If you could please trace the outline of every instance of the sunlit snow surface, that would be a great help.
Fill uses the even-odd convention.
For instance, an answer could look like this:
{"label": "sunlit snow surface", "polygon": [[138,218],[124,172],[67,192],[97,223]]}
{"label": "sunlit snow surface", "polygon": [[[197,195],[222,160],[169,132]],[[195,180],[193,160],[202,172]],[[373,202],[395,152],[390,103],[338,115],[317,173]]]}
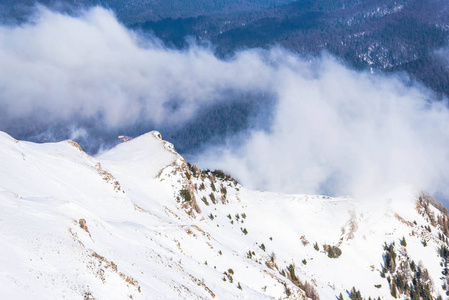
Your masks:
{"label": "sunlit snow surface", "polygon": [[[437,252],[440,244],[437,228],[430,233],[421,227],[429,224],[416,210],[417,191],[409,187],[403,187],[376,199],[331,198],[323,196],[279,194],[248,190],[233,182],[216,179],[214,193],[209,177],[192,176],[192,184],[196,185],[195,196],[202,212],[188,215],[179,196],[186,179],[182,167],[185,162],[172,145],[162,140],[156,131],[121,144],[96,158],[86,154],[71,141],[49,144],[37,144],[15,140],[6,134],[0,132],[0,293],[2,299],[80,299],[91,296],[97,299],[204,299],[243,299],[286,298],[284,283],[293,291],[290,299],[300,299],[304,293],[279,273],[291,264],[296,265],[296,273],[301,281],[311,283],[322,299],[332,299],[355,286],[365,296],[391,298],[388,283],[380,274],[383,262],[383,244],[395,241],[398,253],[405,250],[398,244],[403,236],[407,239],[406,253],[416,262],[422,261],[432,277],[435,293],[443,295],[440,262]],[[339,246],[343,253],[339,258],[331,259],[323,251],[323,244]],[[278,269],[266,266],[273,252]],[[87,231],[80,227],[80,219],[86,220]],[[223,273],[233,271],[233,283]],[[221,187],[226,188],[226,199],[222,201]],[[318,243],[320,250],[314,250],[313,243]],[[255,251],[251,258],[247,258],[248,251]],[[423,247],[422,240],[427,240],[429,246]],[[215,194],[216,204],[208,196]],[[205,196],[209,206],[201,200]],[[199,188],[203,182],[206,190]]]}

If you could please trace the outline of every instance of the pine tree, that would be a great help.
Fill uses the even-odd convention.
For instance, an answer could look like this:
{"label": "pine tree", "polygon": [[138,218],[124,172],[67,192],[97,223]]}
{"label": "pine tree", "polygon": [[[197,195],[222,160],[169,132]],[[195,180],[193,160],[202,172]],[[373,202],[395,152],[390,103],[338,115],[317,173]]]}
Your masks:
{"label": "pine tree", "polygon": [[180,195],[183,199],[184,203],[185,202],[191,201],[191,197],[190,193],[187,189],[184,189],[180,190]]}
{"label": "pine tree", "polygon": [[290,264],[289,269],[288,267],[290,275],[292,283],[293,282],[299,281],[298,280],[295,273],[295,268],[294,270],[295,266],[292,264]]}
{"label": "pine tree", "polygon": [[291,294],[291,290],[288,288],[286,283],[284,283],[284,286],[285,292],[288,298]]}
{"label": "pine tree", "polygon": [[213,204],[216,204],[216,202],[215,198],[214,193],[212,193],[209,195],[211,200]]}
{"label": "pine tree", "polygon": [[433,298],[431,294],[431,292],[429,284],[426,284],[424,291],[424,295],[423,299],[425,299],[432,300]]}
{"label": "pine tree", "polygon": [[391,295],[395,298],[397,298],[397,291],[396,284],[394,280],[392,280],[391,283]]}
{"label": "pine tree", "polygon": [[416,267],[416,265],[414,261],[413,260],[410,264],[410,267],[412,271],[415,271]]}
{"label": "pine tree", "polygon": [[306,281],[304,285],[304,290],[306,294],[307,297],[310,298],[311,294],[310,286],[309,285],[307,281]]}
{"label": "pine tree", "polygon": [[353,287],[350,292],[349,298],[352,300],[355,300],[356,298],[357,292],[355,288],[356,287]]}
{"label": "pine tree", "polygon": [[330,246],[329,245],[328,252],[328,257],[333,258],[334,258],[335,255],[334,254],[333,248]]}
{"label": "pine tree", "polygon": [[400,243],[403,247],[406,247],[407,245],[404,235],[403,238]]}
{"label": "pine tree", "polygon": [[363,296],[362,298],[361,293],[360,291],[355,289],[355,288],[354,286],[351,290],[349,297],[352,300],[363,300]]}

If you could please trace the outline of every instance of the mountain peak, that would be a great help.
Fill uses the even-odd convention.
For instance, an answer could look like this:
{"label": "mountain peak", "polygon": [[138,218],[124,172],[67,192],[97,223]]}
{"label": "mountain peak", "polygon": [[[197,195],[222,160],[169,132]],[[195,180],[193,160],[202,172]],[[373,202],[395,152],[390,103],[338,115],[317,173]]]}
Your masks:
{"label": "mountain peak", "polygon": [[[330,299],[359,291],[365,297],[389,299],[393,290],[386,279],[408,281],[408,294],[416,292],[412,283],[417,282],[436,297],[445,293],[445,256],[449,231],[448,212],[429,197],[407,187],[394,191],[374,201],[364,201],[315,195],[290,195],[247,190],[221,171],[209,171],[190,166],[158,132],[153,131],[117,146],[97,157],[84,156],[73,142],[46,144],[18,142],[2,132],[0,138],[13,146],[0,148],[2,171],[0,175],[0,237],[4,242],[0,255],[4,277],[0,284],[4,297],[37,298],[41,295],[72,299],[85,298],[166,298],[189,299],[195,298]],[[401,296],[405,289],[398,284],[394,291]]]}

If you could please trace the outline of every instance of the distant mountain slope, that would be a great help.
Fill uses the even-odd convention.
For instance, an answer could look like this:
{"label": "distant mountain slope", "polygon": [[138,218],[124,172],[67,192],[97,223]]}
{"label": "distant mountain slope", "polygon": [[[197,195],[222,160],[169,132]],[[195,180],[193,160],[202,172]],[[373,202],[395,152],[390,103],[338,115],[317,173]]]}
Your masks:
{"label": "distant mountain slope", "polygon": [[284,4],[292,2],[294,0],[205,0],[184,1],[182,0],[168,0],[164,1],[158,0],[154,1],[146,0],[131,1],[109,0],[101,0],[101,4],[108,6],[116,10],[119,17],[127,23],[136,22],[136,20],[156,20],[166,18],[179,18],[194,17],[202,15],[229,14],[229,13],[253,11]]}
{"label": "distant mountain slope", "polygon": [[442,61],[435,51],[448,45],[449,13],[449,2],[440,0],[401,0],[327,1],[298,1],[282,6],[254,12],[222,16],[215,16],[173,20],[169,19],[156,22],[146,22],[135,26],[153,32],[168,44],[183,48],[185,44],[184,36],[189,35],[194,36],[199,40],[210,40],[217,48],[217,53],[226,56],[239,49],[258,47],[268,47],[279,44],[296,52],[305,54],[318,53],[324,50],[336,55],[349,64],[358,69],[372,68],[388,71],[405,71],[413,77],[441,94],[449,95],[449,71],[447,62]]}
{"label": "distant mountain slope", "polygon": [[0,295],[5,299],[125,299],[335,299],[341,294],[344,299],[362,299],[356,297],[391,299],[394,295],[403,300],[409,295],[423,299],[445,295],[448,281],[447,270],[449,223],[447,210],[428,197],[415,192],[410,188],[401,188],[387,195],[373,199],[330,198],[323,196],[277,194],[247,190],[221,171],[201,171],[195,166],[188,165],[171,144],[163,141],[157,132],[151,132],[116,147],[96,158],[86,155],[75,142],[68,141],[52,144],[36,144],[18,141],[0,132],[0,237],[2,244],[0,251]]}

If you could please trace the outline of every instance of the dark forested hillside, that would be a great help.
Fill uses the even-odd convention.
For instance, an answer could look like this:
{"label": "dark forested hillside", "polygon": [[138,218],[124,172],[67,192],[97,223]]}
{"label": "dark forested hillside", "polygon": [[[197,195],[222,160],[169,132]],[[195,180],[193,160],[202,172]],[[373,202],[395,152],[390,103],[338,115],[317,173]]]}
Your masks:
{"label": "dark forested hillside", "polygon": [[181,47],[186,45],[185,36],[189,35],[201,40],[209,40],[216,46],[218,55],[225,56],[237,50],[254,47],[268,47],[279,44],[293,51],[305,54],[317,54],[325,50],[341,58],[357,69],[372,68],[388,71],[404,71],[441,94],[449,95],[449,68],[435,52],[448,44],[449,12],[449,2],[441,0],[410,0],[320,1],[306,0],[260,11],[227,15],[178,19],[166,19],[156,22],[147,22],[134,25],[144,30],[153,32],[170,46]]}
{"label": "dark forested hillside", "polygon": [[97,5],[112,9],[124,23],[129,24],[140,22],[160,20],[166,18],[184,18],[211,15],[227,14],[239,12],[247,12],[260,10],[285,4],[292,2],[294,0],[192,0],[188,1],[180,0],[17,0],[2,0],[0,3],[0,17],[7,18],[11,20],[23,19],[30,11],[30,9],[34,4],[39,3],[56,9],[65,11]]}

